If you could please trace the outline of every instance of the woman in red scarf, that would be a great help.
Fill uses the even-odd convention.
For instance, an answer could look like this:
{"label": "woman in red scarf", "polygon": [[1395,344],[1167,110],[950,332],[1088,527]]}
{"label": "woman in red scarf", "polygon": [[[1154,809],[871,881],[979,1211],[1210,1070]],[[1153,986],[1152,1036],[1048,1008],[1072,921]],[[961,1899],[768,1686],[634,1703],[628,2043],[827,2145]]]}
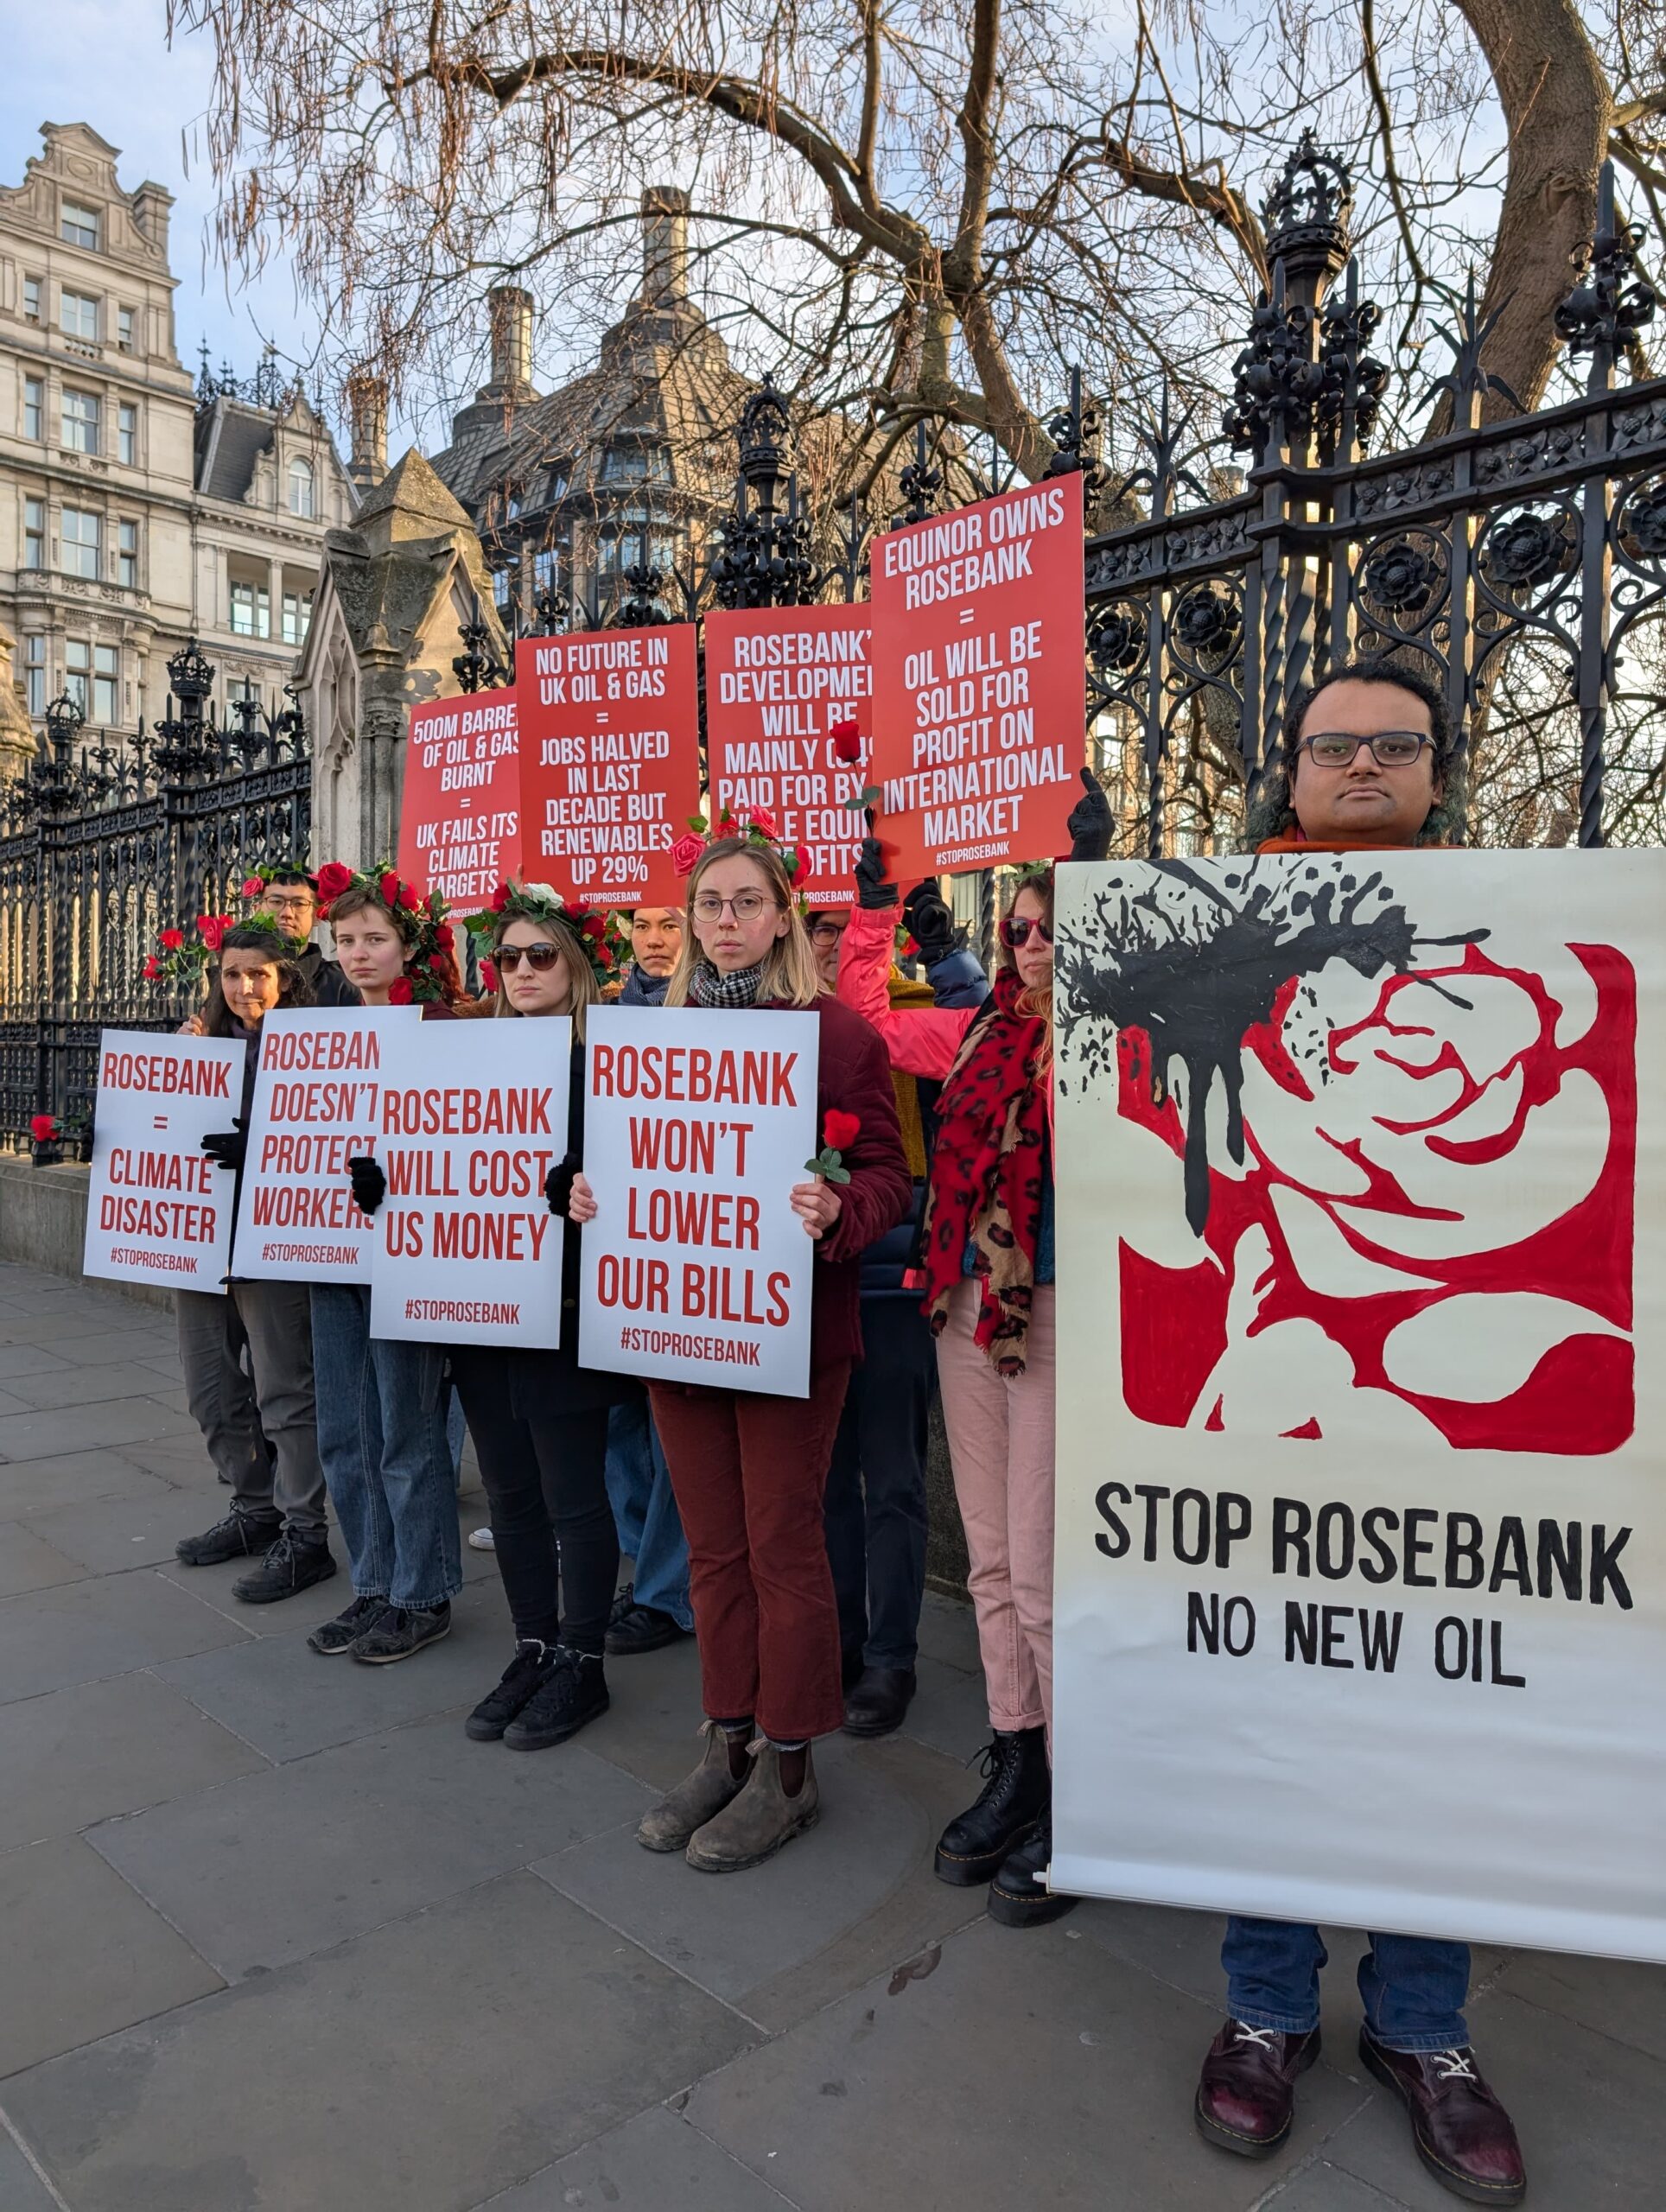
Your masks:
{"label": "woman in red scarf", "polygon": [[[1001,925],[995,988],[978,1011],[893,1011],[887,989],[897,896],[878,839],[868,838],[857,868],[858,902],[841,949],[839,996],[880,1029],[897,1069],[942,1081],[919,1255],[925,1304],[936,1337],[941,1392],[993,1730],[982,1793],[941,1835],[935,1859],[939,1878],[965,1887],[989,1880],[990,1916],[1012,1926],[1056,1919],[1074,1903],[1046,1889],[1051,1846],[1052,1611],[1055,1389],[1052,1021],[1053,869],[1026,869]],[[1103,791],[1084,770],[1088,792],[1071,816],[1072,859],[1103,857],[1110,819]]]}

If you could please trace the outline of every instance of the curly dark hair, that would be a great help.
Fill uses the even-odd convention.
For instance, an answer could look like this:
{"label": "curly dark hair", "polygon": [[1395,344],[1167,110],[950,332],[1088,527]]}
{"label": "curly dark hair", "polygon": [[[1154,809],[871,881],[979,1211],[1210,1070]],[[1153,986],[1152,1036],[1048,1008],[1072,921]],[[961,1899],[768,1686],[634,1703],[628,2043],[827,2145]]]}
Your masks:
{"label": "curly dark hair", "polygon": [[1427,709],[1434,746],[1434,773],[1439,795],[1415,842],[1421,846],[1451,846],[1464,842],[1466,787],[1462,760],[1455,757],[1456,739],[1441,692],[1421,672],[1383,657],[1364,657],[1339,662],[1294,698],[1276,747],[1269,755],[1259,798],[1247,810],[1243,849],[1252,853],[1266,840],[1286,835],[1297,825],[1293,795],[1298,747],[1309,709],[1327,689],[1344,681],[1391,686],[1416,697]]}
{"label": "curly dark hair", "polygon": [[[266,918],[236,925],[224,932],[219,949],[221,955],[229,950],[258,951],[267,954],[277,969],[280,980],[279,1008],[310,1006],[314,1001],[314,992],[297,965],[295,949]],[[202,1018],[203,1034],[226,1039],[239,1034],[226,1003],[219,969],[216,966]]]}

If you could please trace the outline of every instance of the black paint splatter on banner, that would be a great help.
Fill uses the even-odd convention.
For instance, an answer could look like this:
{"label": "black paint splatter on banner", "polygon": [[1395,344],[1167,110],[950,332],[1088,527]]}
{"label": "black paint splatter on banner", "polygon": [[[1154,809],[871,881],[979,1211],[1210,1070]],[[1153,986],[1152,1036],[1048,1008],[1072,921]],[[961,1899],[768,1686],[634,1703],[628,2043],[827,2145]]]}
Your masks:
{"label": "black paint splatter on banner", "polygon": [[[1149,863],[1148,888],[1135,891],[1124,881],[1099,894],[1078,938],[1059,945],[1055,1001],[1064,1039],[1073,1045],[1083,1025],[1107,1022],[1148,1038],[1153,1100],[1162,1102],[1170,1063],[1178,1059],[1186,1072],[1185,1192],[1187,1224],[1199,1237],[1209,1217],[1207,1110],[1211,1086],[1218,1078],[1227,1100],[1227,1148],[1235,1165],[1243,1164],[1242,1052],[1248,1032],[1270,1019],[1281,988],[1339,958],[1364,977],[1383,971],[1408,973],[1416,947],[1479,943],[1491,933],[1483,928],[1450,938],[1423,939],[1377,871],[1365,873],[1364,864],[1339,859],[1328,869],[1311,861],[1298,868],[1251,861],[1215,877],[1180,861]],[[1088,1031],[1080,1055],[1091,1074],[1115,1076],[1115,1034],[1100,1040]]]}

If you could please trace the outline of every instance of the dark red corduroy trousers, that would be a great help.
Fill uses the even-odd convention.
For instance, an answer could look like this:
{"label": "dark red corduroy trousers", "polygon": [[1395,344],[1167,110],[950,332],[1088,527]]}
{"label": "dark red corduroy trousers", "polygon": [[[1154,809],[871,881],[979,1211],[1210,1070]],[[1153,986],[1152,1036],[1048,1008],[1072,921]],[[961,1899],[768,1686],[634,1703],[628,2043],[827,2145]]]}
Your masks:
{"label": "dark red corduroy trousers", "polygon": [[780,1743],[808,1740],[841,1728],[843,1714],[837,1610],[823,1534],[823,1493],[852,1363],[844,1358],[812,1369],[809,1399],[651,1385],[652,1410],[690,1550],[691,1600],[702,1667],[703,1710],[713,1719],[754,1719],[760,1732]]}

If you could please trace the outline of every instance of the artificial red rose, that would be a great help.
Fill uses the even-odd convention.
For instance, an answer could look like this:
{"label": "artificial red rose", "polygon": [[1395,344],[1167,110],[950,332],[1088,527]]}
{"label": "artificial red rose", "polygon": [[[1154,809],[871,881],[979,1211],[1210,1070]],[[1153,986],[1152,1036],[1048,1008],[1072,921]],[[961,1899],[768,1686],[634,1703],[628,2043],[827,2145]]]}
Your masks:
{"label": "artificial red rose", "polygon": [[779,833],[774,817],[768,810],[754,807],[748,810],[748,820],[751,825],[758,830],[766,836],[773,839],[779,836]]}
{"label": "artificial red rose", "polygon": [[317,878],[317,888],[321,899],[332,901],[347,889],[352,880],[352,871],[343,864],[332,861],[319,869]]}
{"label": "artificial red rose", "polygon": [[673,842],[671,855],[672,864],[678,877],[687,877],[696,865],[705,848],[703,839],[693,832],[686,832]]}
{"label": "artificial red rose", "polygon": [[60,1135],[59,1125],[54,1116],[48,1114],[40,1114],[32,1117],[29,1124],[31,1138],[36,1142],[44,1144],[54,1141]]}
{"label": "artificial red rose", "polygon": [[582,933],[594,940],[605,937],[607,925],[605,918],[601,914],[593,912],[584,918],[582,924]]}
{"label": "artificial red rose", "polygon": [[823,1123],[823,1141],[830,1149],[842,1152],[855,1140],[862,1126],[861,1116],[845,1110],[832,1109],[826,1113]]}
{"label": "artificial red rose", "polygon": [[155,955],[146,957],[142,972],[145,980],[155,980],[161,975],[161,963]]}
{"label": "artificial red rose", "polygon": [[454,931],[448,923],[440,923],[435,931],[436,943],[448,951],[453,948],[455,942]]}
{"label": "artificial red rose", "polygon": [[480,969],[481,978],[488,992],[494,993],[499,989],[499,976],[495,964],[490,958],[480,960]]}
{"label": "artificial red rose", "polygon": [[391,985],[389,991],[389,1004],[403,1006],[412,1003],[415,996],[414,988],[410,977],[402,976]]}
{"label": "artificial red rose", "polygon": [[854,718],[833,723],[830,732],[834,756],[837,760],[848,764],[855,764],[860,761],[862,750],[861,734],[858,723]]}
{"label": "artificial red rose", "polygon": [[175,928],[161,931],[159,934],[159,943],[164,949],[171,950],[181,948],[184,941],[182,930]]}
{"label": "artificial red rose", "polygon": [[396,873],[388,870],[379,876],[378,887],[380,899],[385,906],[391,909],[399,904],[402,887]]}
{"label": "artificial red rose", "polygon": [[245,880],[241,887],[241,895],[247,899],[257,899],[264,895],[266,887],[264,880],[257,875],[251,875]]}
{"label": "artificial red rose", "polygon": [[232,925],[232,918],[226,915],[204,914],[197,917],[196,927],[201,942],[211,951],[219,951],[226,929]]}
{"label": "artificial red rose", "polygon": [[807,848],[800,848],[797,854],[790,878],[791,887],[796,889],[807,879],[811,873],[811,857]]}
{"label": "artificial red rose", "polygon": [[429,957],[428,966],[431,971],[442,976],[447,973],[449,963],[444,954],[437,952]]}
{"label": "artificial red rose", "polygon": [[493,893],[488,903],[490,910],[495,913],[501,913],[506,909],[510,895],[510,887],[506,884],[500,884]]}

